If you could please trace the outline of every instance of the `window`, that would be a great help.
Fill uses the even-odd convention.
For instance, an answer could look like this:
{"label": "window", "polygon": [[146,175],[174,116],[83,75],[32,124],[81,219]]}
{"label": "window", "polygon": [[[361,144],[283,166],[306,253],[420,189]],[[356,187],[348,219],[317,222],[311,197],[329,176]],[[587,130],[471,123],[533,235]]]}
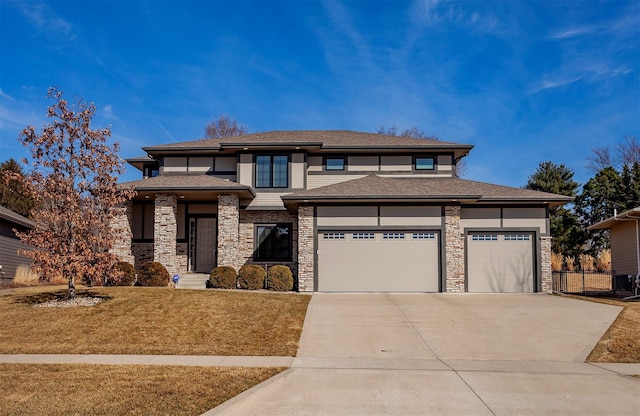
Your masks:
{"label": "window", "polygon": [[425,233],[413,233],[412,236],[413,239],[435,239],[435,233],[429,232]]}
{"label": "window", "polygon": [[403,233],[383,233],[383,239],[403,239],[405,238],[405,234]]}
{"label": "window", "polygon": [[254,253],[254,260],[265,261],[292,261],[292,224],[287,223],[283,224],[256,225],[256,247]]}
{"label": "window", "polygon": [[284,155],[258,155],[256,158],[256,188],[288,188],[288,156]]}
{"label": "window", "polygon": [[344,171],[345,169],[345,159],[343,158],[326,158],[325,161],[325,169],[328,171]]}
{"label": "window", "polygon": [[495,234],[474,234],[476,235],[472,235],[472,240],[475,241],[497,241],[499,237]]}
{"label": "window", "polygon": [[345,234],[343,233],[324,233],[323,236],[324,239],[345,239]]}
{"label": "window", "polygon": [[432,157],[419,157],[415,158],[415,170],[433,170],[435,169],[435,165],[434,158]]}
{"label": "window", "polygon": [[530,241],[530,235],[526,234],[507,234],[503,237],[505,241]]}
{"label": "window", "polygon": [[375,237],[374,233],[353,233],[352,235],[352,239],[375,239]]}
{"label": "window", "polygon": [[145,166],[144,169],[144,177],[149,178],[155,177],[159,175],[159,168],[154,166]]}

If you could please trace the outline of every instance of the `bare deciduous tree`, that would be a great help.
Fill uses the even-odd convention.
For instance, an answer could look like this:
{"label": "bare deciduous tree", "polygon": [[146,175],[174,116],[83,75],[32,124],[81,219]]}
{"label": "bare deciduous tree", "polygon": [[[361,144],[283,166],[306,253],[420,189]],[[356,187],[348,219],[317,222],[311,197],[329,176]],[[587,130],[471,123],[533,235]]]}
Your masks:
{"label": "bare deciduous tree", "polygon": [[593,155],[588,157],[587,168],[594,173],[596,173],[607,167],[611,167],[617,170],[621,170],[626,166],[630,168],[636,163],[640,163],[640,143],[635,136],[624,136],[623,141],[615,145],[615,152],[613,155],[610,149],[606,147],[601,147],[592,149]]}
{"label": "bare deciduous tree", "polygon": [[220,138],[243,135],[248,133],[247,127],[243,125],[238,125],[236,121],[232,119],[226,114],[222,114],[216,119],[207,124],[205,128],[205,138]]}
{"label": "bare deciduous tree", "polygon": [[111,133],[110,128],[92,130],[91,121],[95,111],[95,106],[82,100],[70,106],[58,89],[50,88],[47,95],[57,102],[48,108],[48,116],[53,122],[44,125],[41,135],[31,125],[20,133],[20,142],[30,150],[33,170],[28,176],[30,186],[38,198],[38,204],[31,214],[36,226],[28,232],[18,234],[22,241],[35,249],[21,253],[34,259],[34,267],[44,281],[62,277],[68,279],[68,297],[74,299],[76,278],[80,278],[86,284],[101,284],[112,271],[117,259],[109,250],[113,238],[109,225],[113,207],[133,197],[134,190],[121,188],[117,183],[117,177],[124,171],[124,163],[118,155],[119,147],[117,143],[110,147],[106,142]]}

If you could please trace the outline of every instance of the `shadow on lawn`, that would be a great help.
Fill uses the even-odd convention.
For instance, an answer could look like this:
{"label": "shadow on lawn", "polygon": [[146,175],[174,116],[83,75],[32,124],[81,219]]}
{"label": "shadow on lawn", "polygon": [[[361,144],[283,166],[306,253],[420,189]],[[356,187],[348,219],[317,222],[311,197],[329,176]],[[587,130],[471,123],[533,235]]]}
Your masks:
{"label": "shadow on lawn", "polygon": [[[63,301],[68,300],[68,290],[64,289],[53,292],[47,292],[29,295],[17,296],[12,303],[18,303],[22,304],[35,305],[53,301]],[[92,298],[101,299],[104,301],[112,299],[112,297],[104,295],[99,295],[86,290],[77,290],[76,294],[76,298]]]}

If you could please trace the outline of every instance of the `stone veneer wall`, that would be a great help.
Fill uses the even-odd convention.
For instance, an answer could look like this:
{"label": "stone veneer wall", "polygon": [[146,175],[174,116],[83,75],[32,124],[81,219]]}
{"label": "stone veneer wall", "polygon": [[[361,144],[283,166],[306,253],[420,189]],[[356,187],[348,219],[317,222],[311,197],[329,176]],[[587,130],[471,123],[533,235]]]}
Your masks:
{"label": "stone veneer wall", "polygon": [[314,239],[315,235],[314,226],[314,208],[311,206],[300,206],[298,209],[298,222],[297,226],[298,232],[298,288],[300,292],[314,292]]}
{"label": "stone veneer wall", "polygon": [[[297,276],[298,231],[298,224],[295,216],[286,211],[252,211],[244,210],[240,212],[239,223],[239,231],[238,248],[239,258],[241,262],[240,266],[247,264],[258,264],[264,267],[279,264],[286,265],[290,267],[294,275]],[[292,257],[293,261],[289,262],[282,261],[270,262],[254,262],[253,258],[255,238],[255,224],[274,224],[276,223],[292,223]]]}
{"label": "stone veneer wall", "polygon": [[131,243],[134,260],[132,263],[137,270],[143,263],[154,260],[154,243]]}
{"label": "stone veneer wall", "polygon": [[133,235],[131,227],[132,204],[128,202],[112,208],[112,217],[110,221],[110,226],[113,237],[113,243],[111,248],[109,251],[117,256],[121,261],[125,261],[134,264],[135,259],[132,253],[132,241]]}
{"label": "stone veneer wall", "polygon": [[465,269],[464,246],[464,236],[460,221],[460,206],[445,206],[445,265],[446,287],[446,292],[465,292]]}
{"label": "stone veneer wall", "polygon": [[154,222],[154,261],[161,263],[166,268],[170,275],[175,275],[178,271],[176,251],[177,225],[176,217],[177,213],[177,201],[175,195],[165,194],[157,194],[155,199]]}
{"label": "stone veneer wall", "polygon": [[552,293],[552,278],[551,255],[551,237],[541,237],[540,242],[541,264],[541,292]]}
{"label": "stone veneer wall", "polygon": [[218,247],[217,262],[218,266],[229,266],[233,267],[237,270],[242,266],[243,262],[239,254],[238,248],[239,232],[239,199],[237,194],[228,194],[218,196],[218,215],[217,219],[218,223]]}

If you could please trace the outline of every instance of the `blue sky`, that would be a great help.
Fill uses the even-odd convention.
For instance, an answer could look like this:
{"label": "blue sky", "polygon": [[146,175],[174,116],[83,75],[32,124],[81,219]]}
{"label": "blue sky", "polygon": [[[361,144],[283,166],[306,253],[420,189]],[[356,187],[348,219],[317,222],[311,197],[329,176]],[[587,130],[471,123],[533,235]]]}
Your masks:
{"label": "blue sky", "polygon": [[[636,1],[489,1],[344,1],[340,2],[204,1],[0,1],[0,161],[27,155],[16,137],[29,124],[40,129],[46,121],[47,87],[58,86],[70,100],[80,96],[98,106],[93,127],[110,126],[125,158],[143,155],[141,146],[199,139],[207,122],[225,112],[252,131],[311,129],[345,129],[371,132],[383,126],[416,127],[443,140],[476,145],[467,159],[465,178],[520,187],[543,160],[569,165],[583,184],[592,174],[584,167],[593,147],[614,146],[626,135],[640,136],[640,2]],[[140,174],[130,166],[121,180],[136,180]]]}

